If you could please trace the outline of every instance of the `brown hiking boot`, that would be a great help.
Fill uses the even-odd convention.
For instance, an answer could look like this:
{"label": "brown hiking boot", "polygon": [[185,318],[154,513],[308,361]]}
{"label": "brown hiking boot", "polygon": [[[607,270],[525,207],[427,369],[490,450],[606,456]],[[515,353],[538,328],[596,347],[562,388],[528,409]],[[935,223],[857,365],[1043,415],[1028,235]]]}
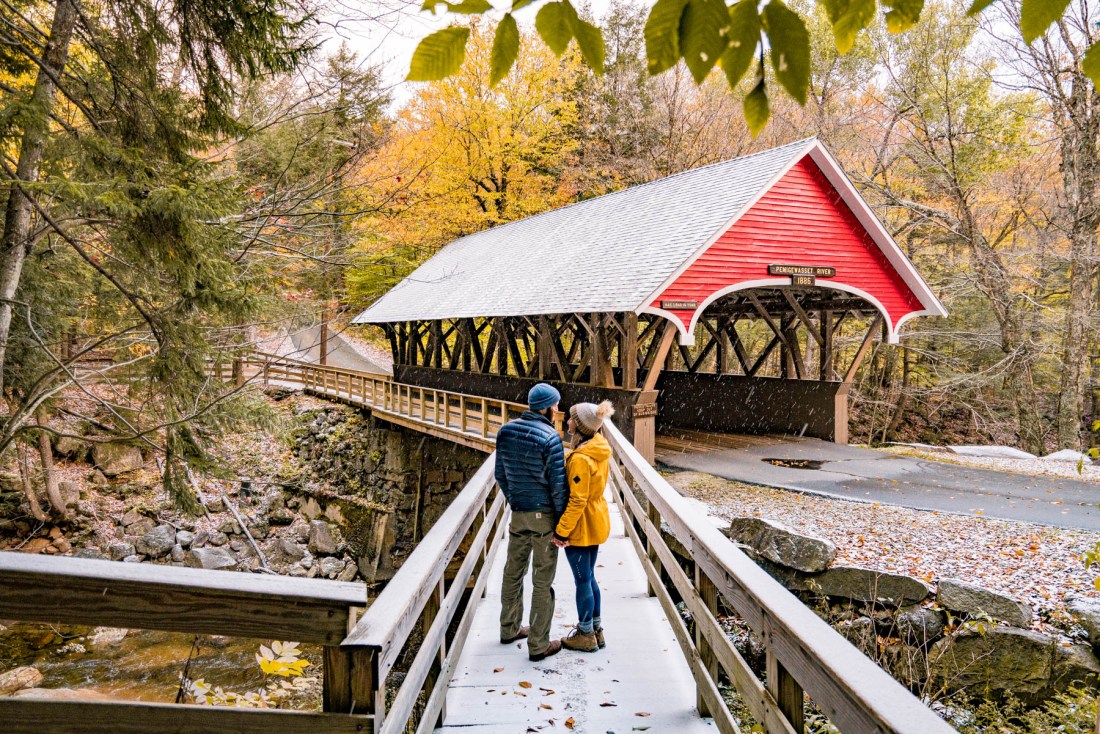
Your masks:
{"label": "brown hiking boot", "polygon": [[550,642],[549,646],[545,650],[540,653],[534,654],[529,654],[529,660],[535,662],[540,661],[546,658],[554,655],[561,651],[563,642],[556,640]]}
{"label": "brown hiking boot", "polygon": [[606,646],[604,635],[604,631],[601,625],[601,627],[595,629],[595,632],[598,648],[603,650]]}
{"label": "brown hiking boot", "polygon": [[509,638],[501,637],[500,642],[503,644],[509,644],[528,637],[530,632],[530,627],[524,624],[515,635]]}
{"label": "brown hiking boot", "polygon": [[586,652],[596,652],[599,648],[597,638],[594,632],[585,633],[580,630],[579,627],[575,627],[570,634],[561,640],[561,644],[566,648],[577,651]]}

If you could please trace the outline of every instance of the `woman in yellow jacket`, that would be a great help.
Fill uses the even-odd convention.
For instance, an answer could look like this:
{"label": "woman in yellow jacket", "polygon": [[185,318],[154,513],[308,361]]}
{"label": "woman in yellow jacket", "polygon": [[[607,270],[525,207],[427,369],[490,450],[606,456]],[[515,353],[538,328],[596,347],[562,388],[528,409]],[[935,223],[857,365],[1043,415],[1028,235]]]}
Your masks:
{"label": "woman in yellow jacket", "polygon": [[594,577],[599,546],[607,540],[610,530],[610,519],[604,492],[609,473],[610,447],[600,431],[604,422],[614,411],[609,400],[600,404],[578,403],[570,407],[568,427],[573,436],[573,447],[566,459],[566,476],[569,492],[568,504],[555,529],[554,542],[564,549],[575,580],[578,624],[569,636],[561,640],[562,646],[574,650],[593,652],[604,646],[600,604],[600,590]]}

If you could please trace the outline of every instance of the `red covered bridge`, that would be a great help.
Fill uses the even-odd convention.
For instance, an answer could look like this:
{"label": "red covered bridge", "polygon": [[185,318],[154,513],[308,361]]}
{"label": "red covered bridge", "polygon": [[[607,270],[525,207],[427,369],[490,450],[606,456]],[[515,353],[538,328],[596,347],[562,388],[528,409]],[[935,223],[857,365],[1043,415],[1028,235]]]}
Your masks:
{"label": "red covered bridge", "polygon": [[613,399],[623,427],[644,455],[652,459],[656,432],[680,429],[743,433],[793,433],[847,442],[847,391],[876,334],[894,344],[904,323],[916,315],[946,315],[945,309],[822,144],[810,139],[686,172],[463,237],[451,243],[356,318],[355,323],[381,325],[391,341],[396,382],[521,402],[534,380],[551,381],[562,391],[564,406],[579,400]]}

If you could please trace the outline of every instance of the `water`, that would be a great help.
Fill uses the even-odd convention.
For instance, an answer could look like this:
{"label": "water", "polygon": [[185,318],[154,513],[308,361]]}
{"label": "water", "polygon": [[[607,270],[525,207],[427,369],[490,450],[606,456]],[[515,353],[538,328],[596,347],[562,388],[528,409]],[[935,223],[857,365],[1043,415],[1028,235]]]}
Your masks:
{"label": "water", "polygon": [[[27,624],[10,624],[0,635],[0,672],[24,665],[34,665],[44,677],[39,689],[69,689],[68,698],[125,700],[170,703],[175,701],[179,683],[195,637],[188,634],[150,631]],[[192,658],[189,678],[204,679],[208,684],[241,693],[261,688],[265,677],[254,659],[260,644],[270,645],[271,641],[200,636],[198,647]],[[318,685],[289,701],[291,708],[318,709],[320,704]],[[306,669],[307,676],[320,676],[320,646],[303,645],[300,650],[312,665]]]}

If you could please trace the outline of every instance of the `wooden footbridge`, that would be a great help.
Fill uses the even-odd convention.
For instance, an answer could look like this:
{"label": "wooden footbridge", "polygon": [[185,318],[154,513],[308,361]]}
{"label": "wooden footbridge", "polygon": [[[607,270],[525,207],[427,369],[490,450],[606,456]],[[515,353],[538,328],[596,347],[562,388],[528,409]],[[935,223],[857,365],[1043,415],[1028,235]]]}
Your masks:
{"label": "wooden footbridge", "polygon": [[[393,377],[259,355],[225,368],[222,378],[283,383],[369,411],[381,420],[486,452],[490,455],[372,604],[359,584],[0,553],[0,619],[116,626],[293,640],[323,644],[323,713],[124,703],[45,702],[0,697],[0,730],[7,732],[429,732],[633,731],[740,731],[726,701],[728,692],[765,732],[801,733],[810,702],[842,732],[948,732],[951,728],[754,563],[676,492],[651,466],[658,427],[706,433],[792,433],[846,442],[848,391],[876,336],[895,343],[902,325],[915,316],[947,313],[820,142],[809,140],[691,171],[464,237],[442,250],[355,320],[383,330],[395,360]],[[501,425],[524,410],[523,397],[536,380],[550,381],[562,391],[564,407],[581,400],[613,400],[618,413],[606,432],[614,454],[609,487],[616,531],[602,554],[608,648],[597,655],[561,654],[536,665],[496,639],[497,592],[509,511],[493,479],[494,436]],[[725,625],[734,617],[751,630],[766,652],[760,676],[733,646]],[[565,593],[558,597],[559,625],[569,622],[572,607]],[[559,572],[558,590],[571,586],[568,572]]]}
{"label": "wooden footbridge", "polygon": [[[0,698],[0,718],[5,732],[387,732],[457,730],[495,732],[554,731],[619,731],[643,724],[655,731],[741,731],[722,694],[731,688],[766,732],[802,732],[805,704],[812,702],[843,732],[949,732],[950,727],[756,565],[670,486],[612,424],[606,430],[615,455],[610,485],[615,531],[602,555],[609,648],[592,656],[567,652],[533,665],[522,650],[499,644],[496,617],[508,511],[494,481],[492,453],[378,597],[369,604],[363,584],[6,553],[0,553],[0,619],[125,627],[304,641],[323,645],[323,713],[311,713],[166,704],[53,701]],[[358,406],[398,425],[490,452],[498,426],[525,406],[468,395],[399,384],[382,376],[276,358],[256,357],[245,365],[245,378],[301,387],[316,395]],[[762,680],[737,651],[721,621],[735,615],[751,628],[766,650],[766,672]],[[558,629],[572,612],[567,572],[558,577]],[[396,663],[408,660],[399,685],[388,685]]]}

